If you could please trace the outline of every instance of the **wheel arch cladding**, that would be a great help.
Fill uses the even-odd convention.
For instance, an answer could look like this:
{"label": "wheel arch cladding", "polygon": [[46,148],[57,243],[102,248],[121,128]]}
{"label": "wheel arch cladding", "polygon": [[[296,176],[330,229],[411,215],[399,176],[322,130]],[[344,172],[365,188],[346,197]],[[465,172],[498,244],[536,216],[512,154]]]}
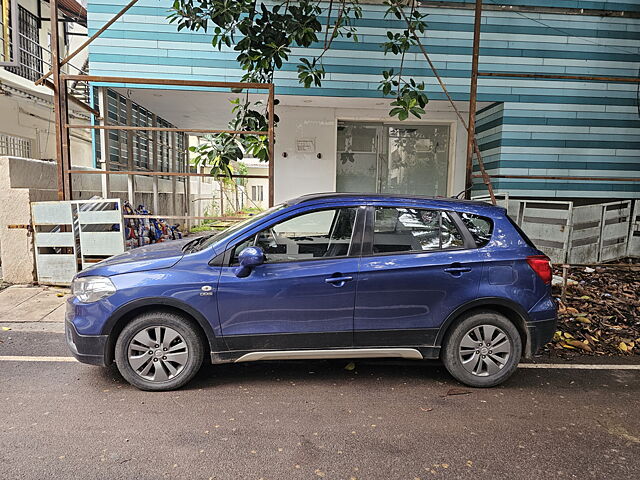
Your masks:
{"label": "wheel arch cladding", "polygon": [[[218,346],[219,341],[215,336],[212,327],[202,314],[188,305],[174,299],[160,298],[147,298],[133,301],[122,306],[116,310],[103,327],[102,334],[109,335],[106,352],[107,358],[105,359],[107,364],[111,364],[114,359],[115,345],[118,337],[124,328],[132,319],[141,314],[156,311],[171,312],[179,315],[192,323],[197,329],[203,342],[205,352],[222,349]],[[204,358],[209,358],[207,353]]]}
{"label": "wheel arch cladding", "polygon": [[530,337],[527,326],[528,316],[519,305],[510,300],[501,298],[484,298],[474,300],[459,307],[449,315],[439,330],[436,339],[436,345],[442,346],[448,334],[458,319],[469,314],[481,311],[494,311],[502,315],[511,321],[517,329],[521,337],[523,348],[523,354],[526,358],[532,354]]}

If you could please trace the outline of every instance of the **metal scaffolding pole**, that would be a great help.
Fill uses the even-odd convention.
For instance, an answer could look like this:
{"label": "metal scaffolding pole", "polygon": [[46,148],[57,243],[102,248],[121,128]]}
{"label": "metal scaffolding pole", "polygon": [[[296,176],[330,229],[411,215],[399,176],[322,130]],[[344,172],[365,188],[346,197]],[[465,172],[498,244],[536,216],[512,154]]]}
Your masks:
{"label": "metal scaffolding pole", "polygon": [[470,86],[469,107],[469,114],[467,128],[466,174],[465,179],[465,198],[471,198],[471,191],[473,184],[473,159],[474,149],[475,121],[477,101],[478,68],[482,9],[482,0],[476,0],[475,6],[474,29],[472,59],[472,66]]}
{"label": "metal scaffolding pole", "polygon": [[52,66],[55,127],[58,194],[58,200],[72,200],[72,188],[70,170],[70,155],[69,132],[67,127],[68,119],[67,87],[66,82],[60,71],[60,54],[58,22],[58,0],[50,0],[50,7],[51,31],[51,62]]}

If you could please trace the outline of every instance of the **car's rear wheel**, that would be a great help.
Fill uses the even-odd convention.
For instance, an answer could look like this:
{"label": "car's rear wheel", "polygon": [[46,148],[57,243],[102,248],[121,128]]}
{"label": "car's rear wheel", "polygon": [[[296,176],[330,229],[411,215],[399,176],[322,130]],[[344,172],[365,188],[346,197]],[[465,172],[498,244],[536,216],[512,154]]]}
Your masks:
{"label": "car's rear wheel", "polygon": [[516,327],[508,318],[496,312],[490,311],[476,311],[462,318],[452,329],[446,339],[442,356],[443,363],[451,375],[464,384],[474,387],[490,387],[500,384],[509,378],[516,371],[522,352],[522,340]]}
{"label": "car's rear wheel", "polygon": [[171,312],[147,312],[133,319],[121,332],[116,342],[115,351],[115,360],[119,371],[126,380],[139,389],[154,391],[172,390],[182,386],[192,379],[202,365],[204,350],[198,330],[189,320]]}

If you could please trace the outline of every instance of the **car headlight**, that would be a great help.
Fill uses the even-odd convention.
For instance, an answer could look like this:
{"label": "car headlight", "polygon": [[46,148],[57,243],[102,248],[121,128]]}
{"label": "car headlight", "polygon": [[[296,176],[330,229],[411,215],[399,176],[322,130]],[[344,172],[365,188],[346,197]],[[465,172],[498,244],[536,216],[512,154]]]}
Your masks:
{"label": "car headlight", "polygon": [[80,302],[87,303],[95,302],[101,299],[108,297],[116,292],[116,288],[108,277],[94,276],[75,278],[72,284],[72,295],[77,298]]}

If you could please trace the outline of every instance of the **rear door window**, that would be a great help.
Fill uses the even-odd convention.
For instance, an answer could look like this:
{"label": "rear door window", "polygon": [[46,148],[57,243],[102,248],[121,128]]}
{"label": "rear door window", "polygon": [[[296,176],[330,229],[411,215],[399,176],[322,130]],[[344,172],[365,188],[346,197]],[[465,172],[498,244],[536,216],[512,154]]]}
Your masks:
{"label": "rear door window", "polygon": [[443,211],[402,207],[376,207],[373,228],[373,242],[372,249],[374,254],[421,252],[453,248],[461,248],[465,245],[463,237],[448,213]]}

